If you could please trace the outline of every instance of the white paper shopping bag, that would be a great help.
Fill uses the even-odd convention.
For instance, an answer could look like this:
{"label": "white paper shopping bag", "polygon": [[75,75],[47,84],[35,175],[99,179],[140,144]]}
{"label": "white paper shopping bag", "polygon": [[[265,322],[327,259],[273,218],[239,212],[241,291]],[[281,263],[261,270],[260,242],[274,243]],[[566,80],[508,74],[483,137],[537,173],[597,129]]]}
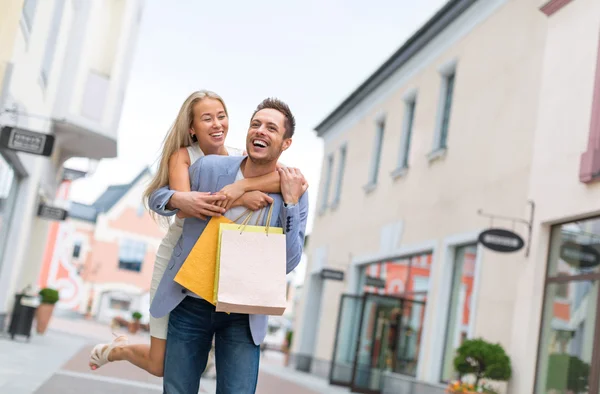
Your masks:
{"label": "white paper shopping bag", "polygon": [[[247,226],[251,215],[241,224],[220,224],[220,231],[219,256],[217,265],[215,282],[216,302],[216,310],[221,312],[274,315],[282,316],[286,307],[286,243],[282,228],[268,226]],[[273,208],[271,204],[266,224],[270,223]]]}

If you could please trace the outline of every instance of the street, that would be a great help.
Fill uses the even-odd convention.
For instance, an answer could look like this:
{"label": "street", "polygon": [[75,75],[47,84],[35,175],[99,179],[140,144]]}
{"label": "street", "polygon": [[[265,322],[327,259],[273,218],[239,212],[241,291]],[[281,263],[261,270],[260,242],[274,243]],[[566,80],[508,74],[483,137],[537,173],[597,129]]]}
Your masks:
{"label": "street", "polygon": [[[30,341],[17,337],[14,342],[5,336],[0,338],[0,352],[3,356],[0,360],[0,392],[14,394],[101,394],[106,393],[127,394],[162,393],[162,379],[153,376],[126,362],[109,363],[96,371],[91,371],[88,366],[89,353],[95,344],[111,336],[109,327],[94,322],[71,318],[54,318],[49,331],[43,336],[33,334]],[[287,369],[282,364],[283,356],[280,352],[268,351],[262,357],[257,394],[302,394],[343,393],[347,391],[327,386],[325,381]],[[215,379],[203,379],[199,393],[215,393]],[[130,336],[131,343],[143,343],[149,340],[147,334]]]}

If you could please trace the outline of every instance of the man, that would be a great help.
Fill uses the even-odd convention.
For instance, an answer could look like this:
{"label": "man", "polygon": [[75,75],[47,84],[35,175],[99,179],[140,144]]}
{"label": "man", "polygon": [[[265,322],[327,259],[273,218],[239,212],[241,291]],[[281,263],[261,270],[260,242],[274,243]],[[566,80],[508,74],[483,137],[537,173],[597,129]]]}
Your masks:
{"label": "man", "polygon": [[[260,359],[260,345],[264,340],[267,329],[267,316],[217,313],[214,306],[188,291],[173,280],[208,222],[194,217],[184,221],[183,234],[175,248],[167,270],[157,290],[150,312],[155,318],[170,314],[164,373],[164,392],[168,394],[196,394],[199,388],[200,374],[205,368],[213,337],[215,335],[217,381],[217,392],[227,394],[255,393]],[[247,157],[207,156],[200,159],[190,168],[191,190],[199,192],[217,192],[237,179],[261,176],[279,170],[281,185],[281,194],[272,194],[274,213],[270,225],[284,228],[286,239],[286,273],[291,272],[297,265],[301,258],[308,212],[308,196],[305,192],[304,179],[300,172],[291,168],[277,168],[277,162],[282,152],[291,146],[295,125],[295,120],[288,106],[278,99],[266,99],[257,108],[251,119],[246,142]],[[179,193],[163,188],[153,194],[148,204],[160,214],[174,214],[174,211],[167,211],[167,207],[176,209],[190,203],[190,193]]]}

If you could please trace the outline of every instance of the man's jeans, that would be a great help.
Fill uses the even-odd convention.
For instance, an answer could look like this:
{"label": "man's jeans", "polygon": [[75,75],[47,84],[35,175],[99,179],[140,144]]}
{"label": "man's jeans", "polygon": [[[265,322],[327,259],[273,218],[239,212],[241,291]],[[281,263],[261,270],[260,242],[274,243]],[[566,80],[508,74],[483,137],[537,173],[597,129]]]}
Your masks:
{"label": "man's jeans", "polygon": [[199,390],[200,377],[206,366],[214,334],[215,338],[215,357],[217,376],[217,394],[255,394],[259,370],[260,350],[254,343],[250,331],[248,314],[228,314],[216,311],[213,305],[203,300],[187,296],[170,314],[166,350],[163,381],[165,394],[197,394]]}

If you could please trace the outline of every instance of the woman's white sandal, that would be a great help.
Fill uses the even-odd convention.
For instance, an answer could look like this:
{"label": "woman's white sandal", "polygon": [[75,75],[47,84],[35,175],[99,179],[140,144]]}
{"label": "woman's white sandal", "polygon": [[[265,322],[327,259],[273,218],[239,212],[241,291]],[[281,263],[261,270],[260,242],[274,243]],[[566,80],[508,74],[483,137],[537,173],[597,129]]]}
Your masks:
{"label": "woman's white sandal", "polygon": [[89,362],[91,370],[96,370],[105,364],[109,362],[108,358],[112,350],[117,347],[122,347],[128,345],[128,338],[123,335],[118,336],[114,333],[115,338],[112,343],[108,344],[99,344],[95,346],[92,350],[90,354],[90,362]]}

